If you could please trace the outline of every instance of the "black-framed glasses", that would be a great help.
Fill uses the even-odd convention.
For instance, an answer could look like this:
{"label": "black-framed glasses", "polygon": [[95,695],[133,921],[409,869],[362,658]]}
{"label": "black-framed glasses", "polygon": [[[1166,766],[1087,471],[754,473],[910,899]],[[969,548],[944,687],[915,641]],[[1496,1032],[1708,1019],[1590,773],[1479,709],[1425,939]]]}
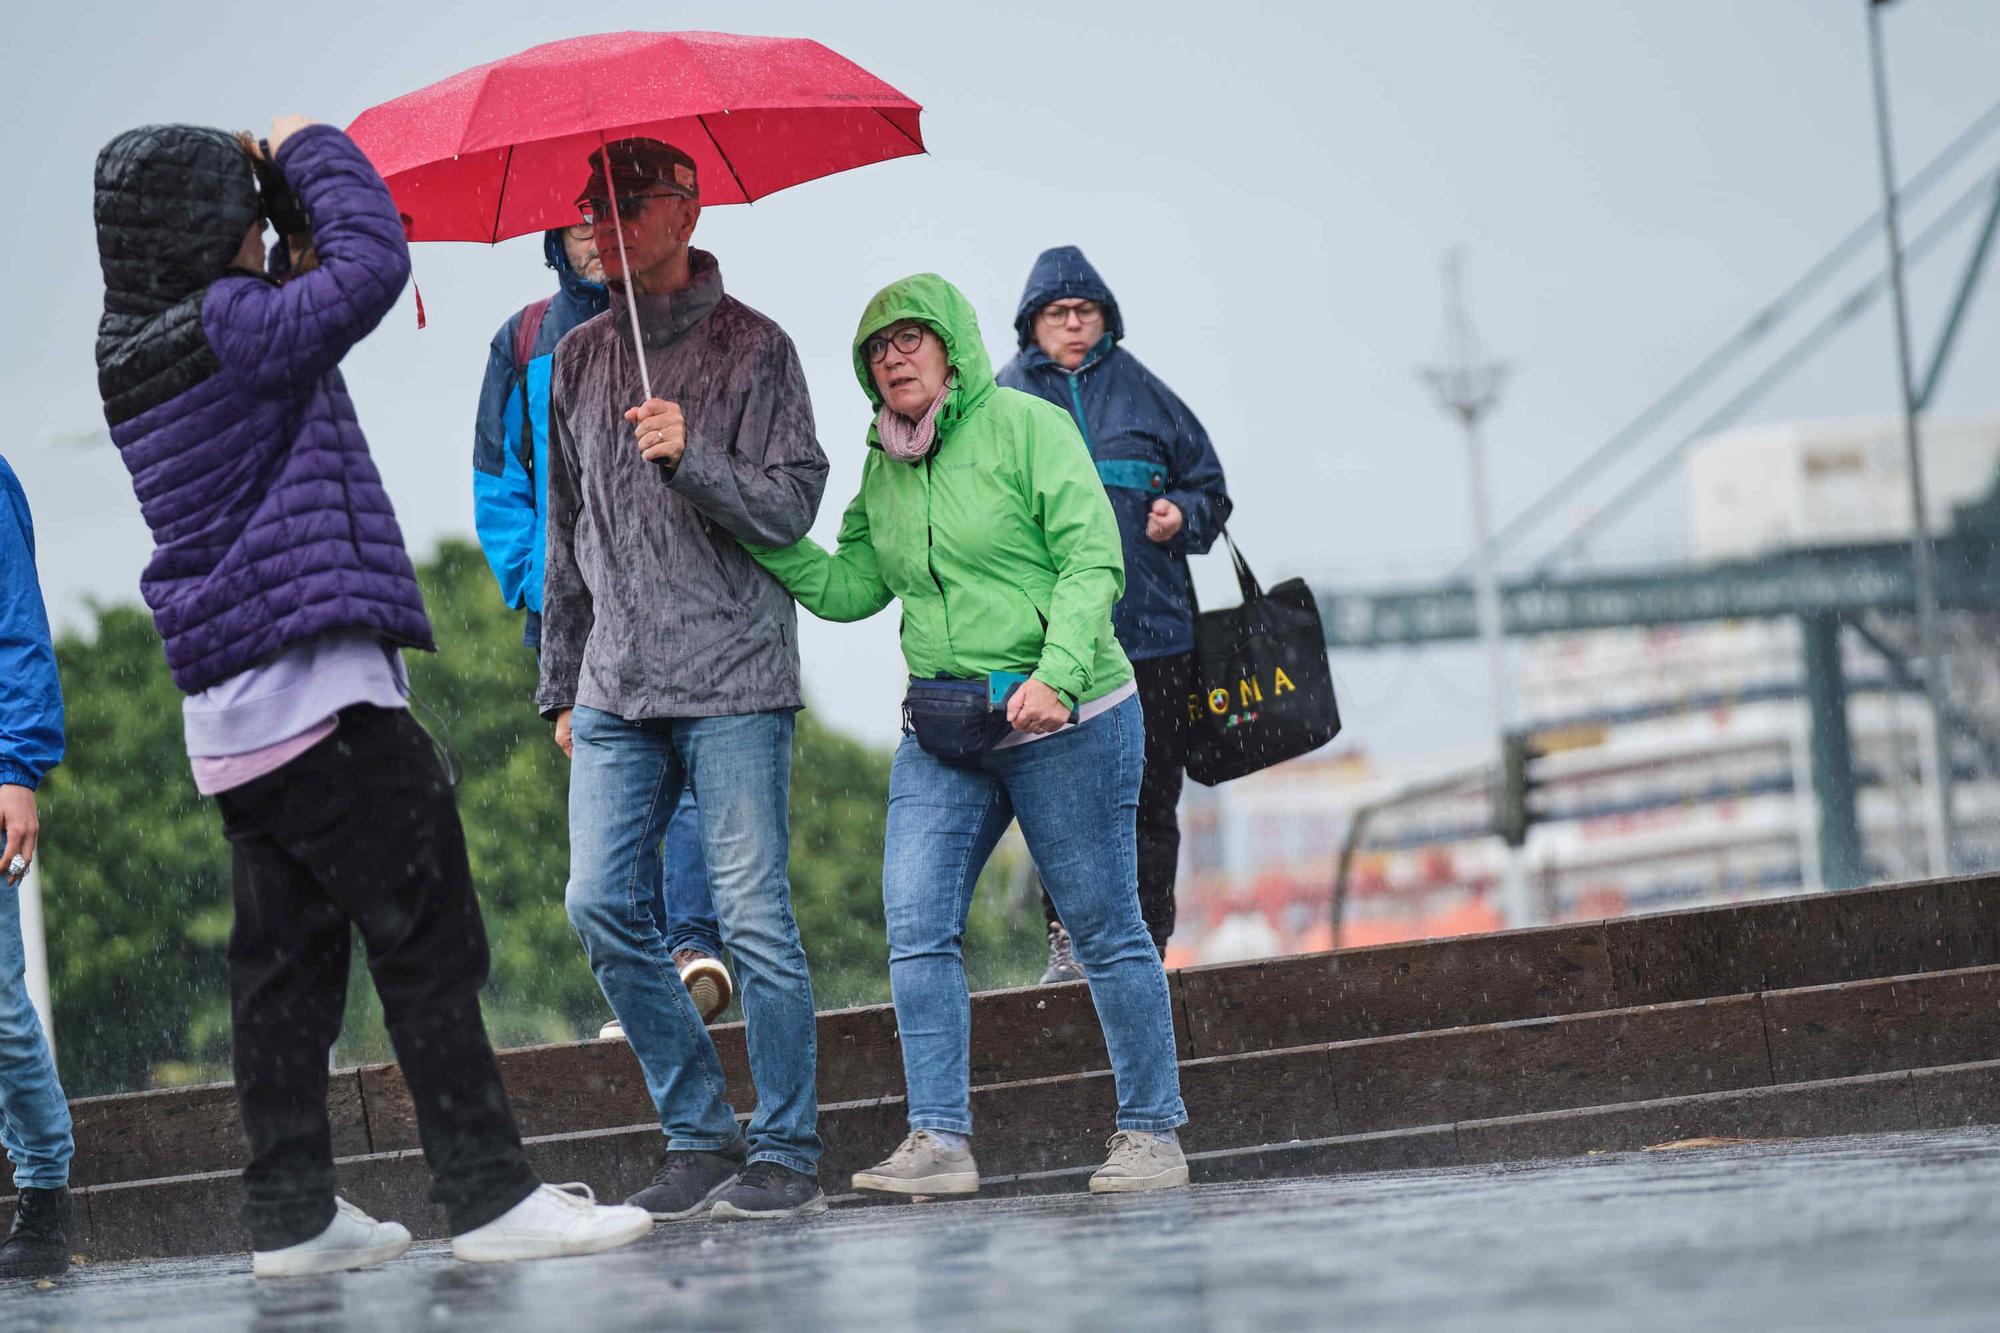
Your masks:
{"label": "black-framed glasses", "polygon": [[922,325],[909,325],[890,334],[876,334],[864,343],[864,353],[869,364],[878,364],[884,360],[891,345],[906,356],[915,353],[921,345],[926,331]]}
{"label": "black-framed glasses", "polygon": [[1065,326],[1073,314],[1081,323],[1088,324],[1102,318],[1102,307],[1097,301],[1079,300],[1072,302],[1047,304],[1038,313],[1042,323],[1051,327]]}
{"label": "black-framed glasses", "polygon": [[592,221],[585,221],[572,224],[565,228],[565,234],[568,239],[580,242],[594,239],[595,225]]}
{"label": "black-framed glasses", "polygon": [[[648,201],[659,198],[682,197],[668,192],[651,192],[616,197],[616,215],[620,219],[633,217],[645,209]],[[588,199],[579,204],[579,211],[585,223],[593,226],[611,222],[613,218],[613,201],[608,198]]]}

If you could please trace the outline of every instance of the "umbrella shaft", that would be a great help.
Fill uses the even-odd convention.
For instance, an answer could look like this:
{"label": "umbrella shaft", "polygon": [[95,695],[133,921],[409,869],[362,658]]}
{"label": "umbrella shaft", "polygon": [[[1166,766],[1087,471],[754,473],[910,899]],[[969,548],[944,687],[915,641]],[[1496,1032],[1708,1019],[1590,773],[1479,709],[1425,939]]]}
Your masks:
{"label": "umbrella shaft", "polygon": [[[625,244],[615,190],[609,190],[613,224],[620,255],[620,266],[631,325],[634,348],[645,400],[652,399],[649,368],[646,360],[641,327],[636,304],[636,295]],[[607,183],[610,178],[608,152],[605,159]]]}

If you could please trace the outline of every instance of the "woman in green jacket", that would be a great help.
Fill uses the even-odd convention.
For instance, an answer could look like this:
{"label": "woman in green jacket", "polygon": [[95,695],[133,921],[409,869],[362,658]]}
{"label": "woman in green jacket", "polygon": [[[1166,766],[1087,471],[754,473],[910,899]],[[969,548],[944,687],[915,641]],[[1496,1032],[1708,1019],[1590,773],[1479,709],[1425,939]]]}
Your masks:
{"label": "woman in green jacket", "polygon": [[[1109,1159],[1090,1181],[1094,1193],[1184,1186],[1189,1176],[1176,1131],[1184,1123],[1166,978],[1137,906],[1135,816],[1143,759],[1143,721],[1130,667],[1112,631],[1111,612],[1125,581],[1117,523],[1083,441],[1067,412],[1032,396],[997,386],[972,306],[952,284],[927,273],[890,284],[866,306],[853,347],[856,375],[876,412],[860,492],[844,514],[834,553],[807,539],[785,549],[750,548],[806,609],[834,622],[865,619],[899,599],[913,717],[892,764],[883,882],[893,991],[906,1074],[910,1135],[886,1161],[854,1176],[854,1188],[920,1195],[974,1193],[979,1182],[969,1143],[969,998],[960,948],[973,888],[998,839],[1015,818],[1083,962],[1114,1070],[1119,1106]],[[946,730],[924,699],[962,708],[966,727]]]}

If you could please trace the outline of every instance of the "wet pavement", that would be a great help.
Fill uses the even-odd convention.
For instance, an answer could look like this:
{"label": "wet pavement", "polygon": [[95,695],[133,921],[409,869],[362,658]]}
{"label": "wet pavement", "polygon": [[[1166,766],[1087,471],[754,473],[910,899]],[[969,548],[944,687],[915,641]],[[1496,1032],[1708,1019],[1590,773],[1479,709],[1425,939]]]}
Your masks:
{"label": "wet pavement", "polygon": [[2000,1128],[1594,1157],[1557,1162],[1205,1187],[1167,1196],[1096,1200],[1087,1196],[853,1208],[800,1224],[667,1224],[632,1249],[592,1258],[490,1267],[458,1265],[436,1244],[379,1271],[257,1285],[244,1257],[90,1266],[43,1290],[20,1283],[0,1288],[0,1330],[111,1329],[310,1331],[716,1329],[1483,1329],[1990,1329],[2000,1325]]}

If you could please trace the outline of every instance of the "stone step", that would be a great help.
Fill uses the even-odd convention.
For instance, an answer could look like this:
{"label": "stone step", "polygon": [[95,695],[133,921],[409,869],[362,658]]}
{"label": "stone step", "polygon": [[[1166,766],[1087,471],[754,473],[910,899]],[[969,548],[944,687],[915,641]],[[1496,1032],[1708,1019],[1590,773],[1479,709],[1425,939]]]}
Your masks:
{"label": "stone step", "polygon": [[[1626,1151],[1696,1138],[1799,1138],[2000,1123],[2000,1061],[1981,1062],[1404,1128],[1192,1150],[1189,1159],[1197,1183],[1415,1169]],[[97,1262],[224,1252],[245,1248],[237,1222],[242,1190],[236,1172],[216,1172],[79,1189],[72,1249]],[[648,1178],[636,1147],[656,1132],[646,1126],[555,1136],[528,1144],[535,1166],[550,1180],[593,1179],[601,1197],[622,1197]],[[422,1238],[443,1235],[442,1216],[424,1198],[429,1178],[418,1153],[404,1152],[353,1158],[340,1164],[342,1192],[365,1210],[402,1221]],[[1057,1167],[984,1176],[981,1193],[996,1195],[1082,1191],[1095,1159]],[[899,1206],[900,1201],[848,1194],[833,1196],[835,1205]],[[0,1226],[11,1220],[12,1199],[0,1200]]]}
{"label": "stone step", "polygon": [[[1170,972],[1179,1056],[1186,1060],[2000,963],[2000,876],[1890,886],[1522,931],[1379,946]],[[243,1145],[231,1088],[217,1084],[75,1101],[78,1183],[96,1184],[161,1176],[165,1167],[201,1172],[239,1167]],[[532,1137],[639,1123],[654,1114],[638,1066],[621,1042],[582,1042],[504,1051],[502,1069],[524,1134]],[[978,1086],[1103,1070],[1107,1059],[1086,985],[1075,984],[984,992],[973,1001],[973,1078]],[[875,1005],[819,1015],[819,1098],[829,1104],[901,1095],[902,1077],[893,1009]],[[329,1098],[337,1152],[344,1156],[414,1147],[418,1141],[408,1093],[394,1064],[337,1071]],[[738,1111],[755,1104],[741,1023],[712,1028]]]}
{"label": "stone step", "polygon": [[[1588,1130],[1588,1107],[1758,1105],[1753,1095],[1788,1086],[1875,1078],[1841,1095],[1856,1099],[1914,1096],[1907,1069],[2000,1067],[2000,965],[1952,971],[1199,1058],[1182,1062],[1182,1084],[1192,1121],[1185,1138],[1192,1152],[1227,1153],[1279,1144],[1338,1142],[1337,1154],[1363,1150],[1351,1145],[1431,1143],[1448,1126],[1454,1152],[1528,1153]],[[981,1167],[999,1180],[1075,1171],[1096,1163],[1116,1106],[1111,1076],[1096,1071],[982,1086],[972,1094]],[[118,1255],[232,1248],[238,1187],[232,1172],[208,1172],[94,1188],[91,1233]],[[530,1155],[547,1180],[583,1179],[606,1198],[622,1198],[648,1179],[661,1144],[656,1122],[532,1137]],[[443,1219],[424,1199],[429,1177],[419,1152],[408,1149],[352,1156],[341,1163],[343,1192],[370,1212],[398,1217],[426,1236],[440,1234]],[[822,1107],[823,1179],[835,1185],[891,1148],[903,1132],[903,1099],[889,1096]],[[1975,1080],[1960,1087],[1959,1106],[1969,1120],[2000,1109],[2000,1094]],[[1545,1117],[1577,1112],[1579,1128],[1551,1128]]]}

